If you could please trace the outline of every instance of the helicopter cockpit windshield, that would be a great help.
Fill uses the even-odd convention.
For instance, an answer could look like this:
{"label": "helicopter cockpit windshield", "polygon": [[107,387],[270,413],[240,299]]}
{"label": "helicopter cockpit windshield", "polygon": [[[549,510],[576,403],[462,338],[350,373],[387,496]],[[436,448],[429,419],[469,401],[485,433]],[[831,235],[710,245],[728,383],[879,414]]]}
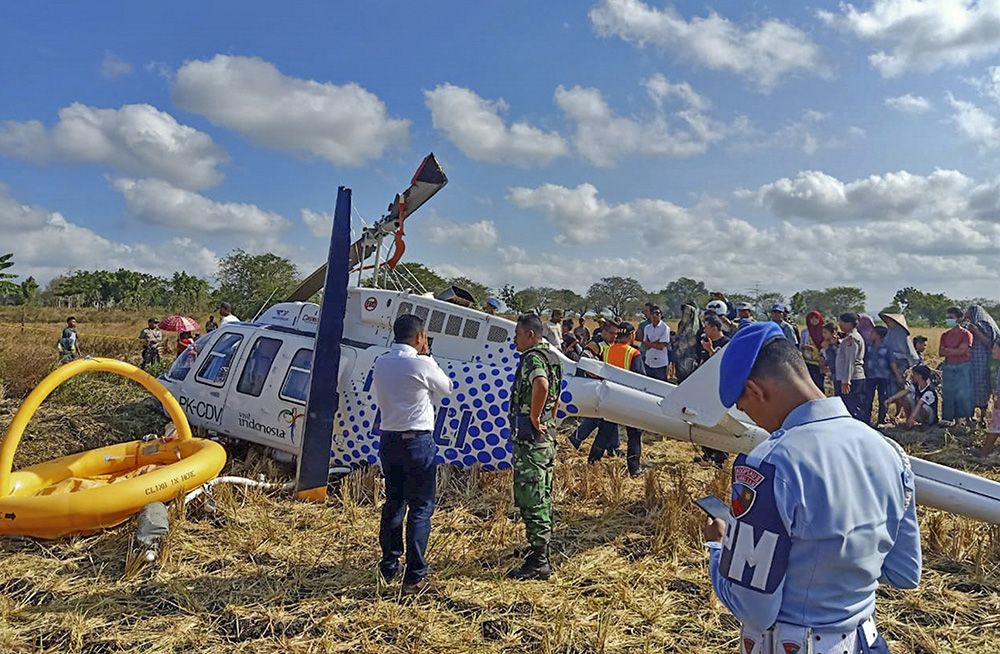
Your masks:
{"label": "helicopter cockpit windshield", "polygon": [[211,333],[207,333],[199,338],[185,349],[183,353],[177,357],[171,366],[167,374],[167,378],[178,381],[183,381],[206,344],[215,336]]}

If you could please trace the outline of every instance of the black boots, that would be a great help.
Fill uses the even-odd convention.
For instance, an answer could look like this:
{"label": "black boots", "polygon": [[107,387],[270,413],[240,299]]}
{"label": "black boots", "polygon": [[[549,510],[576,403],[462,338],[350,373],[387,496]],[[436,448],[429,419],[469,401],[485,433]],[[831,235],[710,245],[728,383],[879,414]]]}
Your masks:
{"label": "black boots", "polygon": [[542,580],[547,580],[551,575],[551,570],[546,547],[537,548],[531,547],[522,565],[509,571],[507,577],[512,579],[521,580],[537,579]]}

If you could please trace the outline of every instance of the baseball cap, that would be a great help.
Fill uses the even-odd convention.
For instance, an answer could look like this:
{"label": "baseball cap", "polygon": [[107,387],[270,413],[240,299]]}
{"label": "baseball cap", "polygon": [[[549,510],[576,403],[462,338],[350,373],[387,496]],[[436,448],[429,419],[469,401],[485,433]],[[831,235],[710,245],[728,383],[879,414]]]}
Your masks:
{"label": "baseball cap", "polygon": [[780,303],[776,303],[771,306],[771,311],[778,311],[783,313],[787,313],[787,309],[785,305]]}
{"label": "baseball cap", "polygon": [[496,299],[492,298],[491,298],[487,300],[487,305],[499,309],[499,303]]}
{"label": "baseball cap", "polygon": [[618,326],[617,338],[621,339],[626,338],[635,331],[634,327],[631,323],[627,322],[621,322]]}
{"label": "baseball cap", "polygon": [[773,321],[752,323],[738,330],[723,351],[720,369],[719,396],[724,407],[732,407],[743,393],[744,387],[762,347],[773,338],[785,337],[781,327]]}
{"label": "baseball cap", "polygon": [[714,311],[719,315],[726,315],[728,308],[724,301],[718,300],[712,300],[706,305],[706,310]]}
{"label": "baseball cap", "polygon": [[749,303],[745,302],[740,302],[735,305],[736,310],[752,310],[752,306]]}

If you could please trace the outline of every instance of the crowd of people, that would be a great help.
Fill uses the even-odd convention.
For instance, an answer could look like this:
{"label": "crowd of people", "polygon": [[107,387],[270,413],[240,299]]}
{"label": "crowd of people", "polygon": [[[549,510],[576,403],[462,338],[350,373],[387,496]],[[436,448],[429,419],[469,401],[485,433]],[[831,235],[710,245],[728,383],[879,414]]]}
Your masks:
{"label": "crowd of people", "polygon": [[[904,314],[879,312],[880,325],[866,313],[846,312],[828,319],[819,310],[808,311],[801,331],[788,318],[788,308],[779,302],[770,307],[770,319],[801,352],[811,379],[821,392],[840,397],[852,416],[879,428],[902,423],[909,427],[938,424],[939,420],[961,428],[980,427],[988,431],[980,456],[994,451],[1000,428],[999,376],[990,360],[1000,360],[1000,329],[986,310],[977,305],[949,308],[946,323],[948,330],[940,337],[939,352],[943,360],[938,369],[927,365],[924,358],[928,337],[912,333]],[[756,322],[750,304],[730,302],[722,293],[716,293],[702,310],[692,303],[683,304],[676,331],[665,323],[660,307],[650,301],[643,306],[643,319],[636,327],[619,317],[600,322],[592,334],[584,318],[564,319],[562,310],[553,310],[544,326],[544,338],[574,362],[586,357],[609,362],[659,380],[680,383],[721,350],[738,331]],[[578,449],[595,429],[599,433],[589,456],[592,461],[618,453],[617,429],[604,423],[604,436],[600,433],[601,421],[586,418],[569,440]],[[623,342],[637,351],[637,357],[609,357],[612,344]],[[721,465],[727,455],[707,448],[700,460]]]}

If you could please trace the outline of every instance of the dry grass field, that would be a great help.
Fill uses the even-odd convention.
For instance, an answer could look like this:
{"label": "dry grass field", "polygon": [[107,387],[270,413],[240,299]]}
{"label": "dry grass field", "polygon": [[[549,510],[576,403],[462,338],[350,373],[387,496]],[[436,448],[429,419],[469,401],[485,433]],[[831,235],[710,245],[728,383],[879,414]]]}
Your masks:
{"label": "dry grass field", "polygon": [[[332,484],[325,505],[300,503],[283,494],[220,487],[216,492],[217,512],[209,514],[199,502],[173,508],[173,526],[157,562],[140,562],[132,545],[134,526],[130,523],[94,536],[53,542],[0,538],[0,652],[268,653],[525,652],[569,654],[635,652],[737,652],[737,624],[712,594],[700,541],[701,515],[690,499],[709,492],[728,497],[728,472],[692,464],[693,448],[664,440],[646,445],[645,454],[659,466],[641,480],[629,480],[619,459],[587,467],[585,456],[561,445],[554,498],[558,513],[552,581],[517,583],[503,578],[524,535],[510,501],[510,473],[442,470],[429,554],[436,587],[429,595],[401,598],[398,585],[381,586],[375,574],[381,481],[372,469],[358,471]],[[915,592],[880,588],[878,621],[894,652],[1000,652],[1000,528],[921,508],[925,561],[924,581]],[[112,377],[96,375],[74,380],[50,398],[29,427],[16,466],[157,430],[164,422],[141,388]],[[63,316],[54,313],[25,321],[42,332],[0,327],[0,385],[8,396],[0,402],[0,429],[6,428],[24,391],[55,366],[55,342]],[[996,463],[975,461],[969,454],[976,436],[935,429],[914,432],[890,431],[912,453],[1000,479]],[[80,332],[136,336],[145,318],[96,313],[82,316]],[[231,459],[228,472],[283,481],[292,473],[251,449]],[[83,337],[84,352],[136,360],[139,343]],[[15,322],[13,313],[1,313],[0,322]]]}

